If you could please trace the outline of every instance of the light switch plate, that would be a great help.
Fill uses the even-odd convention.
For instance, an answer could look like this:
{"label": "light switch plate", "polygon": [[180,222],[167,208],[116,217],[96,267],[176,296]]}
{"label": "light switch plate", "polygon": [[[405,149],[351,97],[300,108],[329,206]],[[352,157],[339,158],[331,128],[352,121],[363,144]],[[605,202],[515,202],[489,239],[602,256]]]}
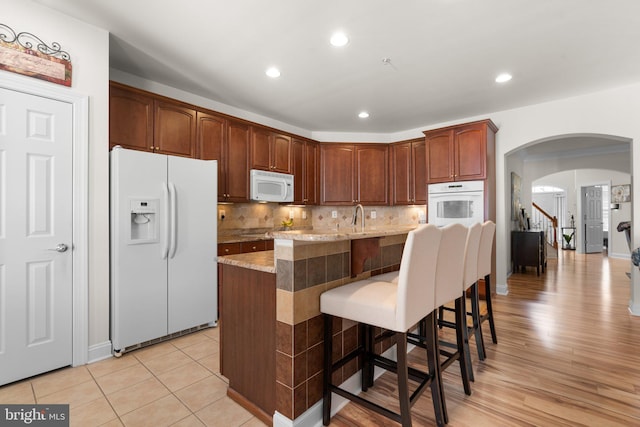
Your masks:
{"label": "light switch plate", "polygon": [[371,211],[370,215],[371,217],[371,219],[375,219],[377,218],[377,214],[376,211]]}
{"label": "light switch plate", "polygon": [[337,218],[337,211],[335,210],[334,209],[331,213],[332,218]]}

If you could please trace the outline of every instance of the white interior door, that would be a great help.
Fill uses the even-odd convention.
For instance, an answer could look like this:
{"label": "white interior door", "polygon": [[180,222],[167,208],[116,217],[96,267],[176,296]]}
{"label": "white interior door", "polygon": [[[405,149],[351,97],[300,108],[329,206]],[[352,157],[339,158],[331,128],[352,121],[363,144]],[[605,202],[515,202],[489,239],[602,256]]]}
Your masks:
{"label": "white interior door", "polygon": [[68,365],[72,363],[72,179],[72,142],[73,104],[0,88],[0,385]]}
{"label": "white interior door", "polygon": [[583,206],[585,253],[593,253],[602,252],[603,248],[603,228],[602,205],[602,188],[599,186],[582,187],[582,206]]}

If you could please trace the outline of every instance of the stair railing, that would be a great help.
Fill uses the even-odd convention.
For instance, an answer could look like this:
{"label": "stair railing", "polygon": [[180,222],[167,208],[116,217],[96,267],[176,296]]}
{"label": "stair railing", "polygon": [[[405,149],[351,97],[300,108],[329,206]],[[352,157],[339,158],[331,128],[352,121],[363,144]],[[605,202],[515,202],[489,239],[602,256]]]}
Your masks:
{"label": "stair railing", "polygon": [[553,246],[554,250],[558,248],[557,235],[558,226],[558,222],[557,217],[553,216],[548,213],[534,202],[532,202],[533,210],[533,218],[534,224],[539,224],[542,229],[546,231],[545,235],[548,243]]}

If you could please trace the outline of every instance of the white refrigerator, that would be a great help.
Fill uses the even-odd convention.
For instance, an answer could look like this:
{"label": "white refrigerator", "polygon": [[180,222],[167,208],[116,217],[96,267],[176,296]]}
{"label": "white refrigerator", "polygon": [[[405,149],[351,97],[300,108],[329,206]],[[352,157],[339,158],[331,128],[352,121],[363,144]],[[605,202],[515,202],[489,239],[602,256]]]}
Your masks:
{"label": "white refrigerator", "polygon": [[217,162],[157,154],[114,147],[110,154],[111,276],[111,338],[115,355],[129,347],[205,324],[215,325],[217,318]]}

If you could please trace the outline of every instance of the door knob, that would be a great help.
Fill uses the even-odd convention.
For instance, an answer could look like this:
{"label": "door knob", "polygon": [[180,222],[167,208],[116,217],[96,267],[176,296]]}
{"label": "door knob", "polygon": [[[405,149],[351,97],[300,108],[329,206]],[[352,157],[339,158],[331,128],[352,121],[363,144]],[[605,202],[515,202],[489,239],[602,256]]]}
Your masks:
{"label": "door knob", "polygon": [[59,243],[55,248],[49,249],[50,251],[63,252],[67,251],[68,247],[66,244],[62,243]]}

